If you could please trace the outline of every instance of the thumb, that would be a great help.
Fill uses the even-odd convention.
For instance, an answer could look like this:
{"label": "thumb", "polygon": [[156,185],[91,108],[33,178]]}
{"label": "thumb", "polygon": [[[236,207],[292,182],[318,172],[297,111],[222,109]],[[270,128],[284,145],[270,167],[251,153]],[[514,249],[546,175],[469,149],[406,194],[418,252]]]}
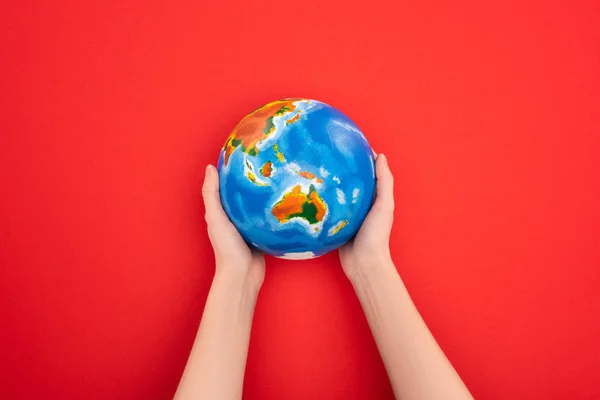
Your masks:
{"label": "thumb", "polygon": [[376,197],[374,206],[386,212],[393,212],[394,208],[394,195],[393,191],[394,183],[394,179],[388,164],[386,156],[383,154],[379,154],[376,159]]}
{"label": "thumb", "polygon": [[203,182],[202,193],[206,212],[205,219],[209,224],[213,221],[218,221],[225,217],[226,218],[220,201],[219,186],[219,176],[215,167],[209,164],[206,169],[204,183]]}

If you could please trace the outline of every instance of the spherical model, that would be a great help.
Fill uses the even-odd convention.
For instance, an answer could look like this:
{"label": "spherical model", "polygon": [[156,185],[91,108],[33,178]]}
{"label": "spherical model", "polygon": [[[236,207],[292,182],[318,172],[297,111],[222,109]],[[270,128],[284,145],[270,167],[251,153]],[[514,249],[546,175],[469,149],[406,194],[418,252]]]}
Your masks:
{"label": "spherical model", "polygon": [[306,99],[287,99],[272,102],[247,115],[234,129],[226,141],[219,158],[220,194],[222,204],[226,213],[248,244],[267,254],[287,259],[305,259],[319,256],[339,247],[354,236],[368,213],[374,199],[375,183],[374,154],[364,135],[351,120],[335,108],[318,101]]}

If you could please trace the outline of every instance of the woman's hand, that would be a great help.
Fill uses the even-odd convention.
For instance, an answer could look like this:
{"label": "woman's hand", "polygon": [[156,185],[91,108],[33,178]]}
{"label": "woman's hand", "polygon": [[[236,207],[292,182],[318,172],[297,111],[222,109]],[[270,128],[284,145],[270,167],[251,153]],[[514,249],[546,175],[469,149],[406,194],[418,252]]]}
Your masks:
{"label": "woman's hand", "polygon": [[370,268],[380,265],[392,263],[389,247],[389,241],[391,229],[393,222],[394,203],[393,184],[393,177],[384,154],[380,154],[376,159],[376,196],[375,201],[371,209],[354,239],[340,248],[339,254],[343,270],[351,281],[362,274],[365,268]]}
{"label": "woman's hand", "polygon": [[177,400],[198,399],[242,399],[243,382],[253,316],[259,290],[263,282],[265,273],[265,261],[262,254],[249,248],[225,213],[220,202],[218,171],[210,164],[206,169],[205,181],[202,189],[206,212],[206,219],[209,237],[215,254],[216,268],[215,275],[206,301],[201,323],[185,369],[175,396]]}
{"label": "woman's hand", "polygon": [[414,399],[473,399],[468,390],[434,339],[411,299],[392,261],[389,248],[389,241],[394,212],[393,178],[385,157],[382,153],[376,160],[376,172],[377,182],[375,202],[353,241],[349,242],[340,249],[340,257],[343,268],[354,288],[372,332],[386,369],[396,398],[409,400]]}
{"label": "woman's hand", "polygon": [[241,278],[255,289],[259,289],[264,281],[265,271],[265,262],[263,254],[253,249],[249,248],[235,227],[228,218],[223,209],[220,201],[219,186],[219,176],[216,168],[208,164],[202,191],[206,212],[205,217],[208,229],[208,235],[214,251],[216,266],[216,276],[223,274],[228,276],[233,275],[237,278]]}

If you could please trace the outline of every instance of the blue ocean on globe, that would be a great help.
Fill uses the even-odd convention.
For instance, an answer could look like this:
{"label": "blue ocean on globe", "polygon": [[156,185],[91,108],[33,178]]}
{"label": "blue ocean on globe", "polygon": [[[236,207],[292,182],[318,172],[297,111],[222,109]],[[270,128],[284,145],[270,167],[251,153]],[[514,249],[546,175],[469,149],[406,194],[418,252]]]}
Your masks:
{"label": "blue ocean on globe", "polygon": [[289,259],[305,259],[319,256],[337,248],[352,238],[360,227],[373,202],[375,190],[375,167],[372,149],[360,129],[346,116],[336,109],[322,102],[306,99],[286,99],[272,102],[247,115],[233,130],[222,149],[218,162],[221,201],[227,215],[248,243],[266,254]]}

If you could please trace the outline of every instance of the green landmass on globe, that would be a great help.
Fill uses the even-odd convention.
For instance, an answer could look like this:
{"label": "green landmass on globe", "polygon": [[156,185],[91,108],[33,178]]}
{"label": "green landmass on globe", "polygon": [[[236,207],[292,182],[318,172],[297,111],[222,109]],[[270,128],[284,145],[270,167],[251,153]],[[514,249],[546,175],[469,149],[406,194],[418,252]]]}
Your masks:
{"label": "green landmass on globe", "polygon": [[316,191],[314,186],[310,185],[308,194],[303,193],[301,185],[296,185],[288,192],[284,193],[283,198],[272,206],[272,213],[280,223],[286,222],[293,218],[299,218],[303,219],[310,224],[315,224],[320,223],[327,212],[327,207],[325,203]]}

